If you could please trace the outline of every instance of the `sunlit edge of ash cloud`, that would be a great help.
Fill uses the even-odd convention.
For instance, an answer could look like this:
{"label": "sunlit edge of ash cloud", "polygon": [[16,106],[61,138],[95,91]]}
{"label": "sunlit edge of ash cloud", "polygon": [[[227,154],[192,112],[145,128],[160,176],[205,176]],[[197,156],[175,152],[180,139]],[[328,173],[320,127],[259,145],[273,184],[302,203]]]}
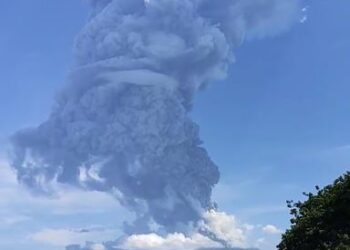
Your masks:
{"label": "sunlit edge of ash cloud", "polygon": [[[260,39],[280,33],[302,18],[302,1],[297,0],[90,0],[91,14],[87,23],[76,39],[75,50],[76,63],[71,72],[66,87],[57,94],[53,109],[48,119],[37,127],[19,131],[12,137],[13,157],[12,166],[17,172],[18,180],[39,195],[54,195],[54,183],[61,183],[112,194],[124,207],[135,213],[135,221],[124,224],[125,239],[120,240],[122,246],[132,250],[138,247],[127,245],[130,240],[155,233],[159,240],[175,236],[191,241],[193,237],[198,237],[199,241],[206,240],[214,247],[243,245],[244,240],[225,235],[215,223],[211,224],[208,218],[215,219],[215,215],[220,215],[216,204],[211,200],[212,189],[219,182],[219,169],[210,158],[199,137],[199,127],[189,116],[196,93],[212,82],[225,78],[230,64],[234,62],[234,51],[246,40]],[[243,229],[233,229],[239,235]],[[191,243],[197,249],[196,243]]]}

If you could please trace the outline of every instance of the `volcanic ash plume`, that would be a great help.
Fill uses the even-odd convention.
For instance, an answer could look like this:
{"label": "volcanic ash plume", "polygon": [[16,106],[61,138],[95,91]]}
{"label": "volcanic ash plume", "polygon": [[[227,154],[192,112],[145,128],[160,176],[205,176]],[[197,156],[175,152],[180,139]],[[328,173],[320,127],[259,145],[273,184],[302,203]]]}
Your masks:
{"label": "volcanic ash plume", "polygon": [[56,182],[112,193],[123,205],[137,214],[136,223],[125,225],[126,233],[148,233],[151,222],[167,233],[180,231],[191,222],[195,225],[205,212],[216,208],[211,199],[211,191],[219,179],[219,171],[201,144],[198,127],[189,116],[195,93],[211,82],[225,77],[228,66],[233,60],[233,51],[244,39],[261,38],[285,30],[298,18],[300,8],[298,0],[99,0],[90,0],[92,12],[87,24],[77,38],[75,48],[76,64],[70,75],[68,84],[59,94],[48,120],[37,127],[18,132],[13,138],[14,156],[13,166],[17,171],[19,180],[36,192],[50,193],[50,183]]}

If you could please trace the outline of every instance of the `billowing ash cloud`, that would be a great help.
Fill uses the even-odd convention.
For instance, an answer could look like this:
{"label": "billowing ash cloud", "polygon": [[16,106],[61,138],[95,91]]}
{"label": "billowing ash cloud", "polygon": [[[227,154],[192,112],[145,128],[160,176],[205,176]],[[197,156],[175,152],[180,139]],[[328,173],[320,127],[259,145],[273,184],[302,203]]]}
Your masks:
{"label": "billowing ash cloud", "polygon": [[50,182],[58,182],[111,193],[126,207],[137,213],[135,224],[125,225],[126,233],[149,233],[151,224],[159,226],[160,231],[171,233],[184,230],[184,226],[199,221],[202,213],[216,207],[211,200],[211,191],[219,179],[219,171],[201,144],[198,127],[189,116],[195,93],[211,82],[225,77],[228,66],[234,59],[233,51],[244,39],[261,38],[284,30],[299,18],[299,0],[104,0],[90,0],[92,11],[89,21],[77,38],[75,48],[76,64],[70,75],[68,84],[59,94],[48,120],[37,127],[18,132],[13,138],[14,156],[13,166],[17,171],[19,180],[37,192],[50,193]]}

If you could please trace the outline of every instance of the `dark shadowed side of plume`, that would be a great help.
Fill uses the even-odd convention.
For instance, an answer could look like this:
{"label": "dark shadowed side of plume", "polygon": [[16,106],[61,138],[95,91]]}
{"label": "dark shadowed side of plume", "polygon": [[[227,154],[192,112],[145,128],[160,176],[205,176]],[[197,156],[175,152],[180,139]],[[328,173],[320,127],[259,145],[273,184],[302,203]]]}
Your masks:
{"label": "dark shadowed side of plume", "polygon": [[242,42],[244,37],[252,38],[270,35],[288,28],[297,18],[300,8],[298,0],[226,0],[217,1],[205,0],[91,0],[92,13],[90,19],[77,38],[75,47],[76,63],[69,77],[68,84],[58,95],[49,118],[37,127],[19,131],[13,137],[14,158],[12,166],[17,170],[18,179],[37,193],[52,194],[52,183],[56,182],[111,193],[125,206],[137,215],[136,223],[124,226],[126,233],[150,233],[149,222],[153,221],[160,225],[163,232],[181,231],[190,222],[197,222],[204,211],[216,207],[211,200],[212,187],[219,181],[219,171],[202,145],[199,135],[199,129],[189,116],[195,93],[209,83],[225,77],[228,66],[233,60],[233,50]]}

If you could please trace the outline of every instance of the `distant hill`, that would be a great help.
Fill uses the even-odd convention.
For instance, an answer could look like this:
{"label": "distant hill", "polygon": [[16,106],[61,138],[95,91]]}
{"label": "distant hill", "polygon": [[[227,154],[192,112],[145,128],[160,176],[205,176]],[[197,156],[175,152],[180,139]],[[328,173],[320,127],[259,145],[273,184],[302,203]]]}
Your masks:
{"label": "distant hill", "polygon": [[197,249],[200,250],[260,250],[256,248],[200,248],[202,249]]}

